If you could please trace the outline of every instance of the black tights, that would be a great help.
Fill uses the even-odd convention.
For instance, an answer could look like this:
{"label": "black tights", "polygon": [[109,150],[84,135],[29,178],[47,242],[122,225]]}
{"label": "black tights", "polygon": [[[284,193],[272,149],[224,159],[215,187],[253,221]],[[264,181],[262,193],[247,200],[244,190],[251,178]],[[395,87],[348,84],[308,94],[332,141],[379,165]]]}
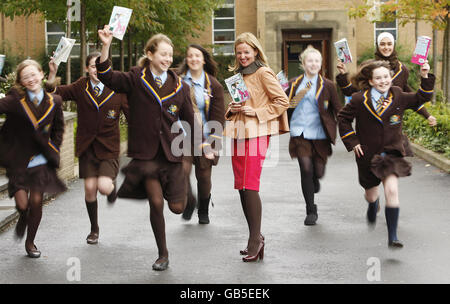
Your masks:
{"label": "black tights", "polygon": [[[159,180],[155,179],[147,179],[145,182],[145,186],[149,202],[150,208],[150,221],[156,242],[157,244],[159,257],[157,261],[163,258],[168,258],[168,251],[166,242],[165,227],[164,212],[163,214],[164,206],[164,201],[162,188]],[[169,202],[168,204],[171,211],[176,214],[181,214],[184,210],[186,204],[186,200],[180,202]]]}
{"label": "black tights", "polygon": [[[206,168],[202,168],[195,166],[195,174],[197,182],[197,194],[199,201],[201,200],[208,199],[210,195],[211,191],[212,185],[211,181],[212,167]],[[183,160],[183,169],[185,173],[186,177],[186,181],[187,193],[188,198],[192,199],[193,195],[190,180],[190,173],[192,169],[192,162]]]}
{"label": "black tights", "polygon": [[302,192],[307,206],[310,206],[314,204],[315,183],[318,183],[318,179],[322,178],[324,174],[325,170],[325,164],[322,162],[312,158],[313,157],[300,157],[299,155],[298,160],[301,176],[301,182]]}
{"label": "black tights", "polygon": [[14,195],[16,206],[19,212],[27,212],[27,209],[29,209],[29,213],[27,219],[27,235],[25,243],[26,248],[30,250],[34,248],[34,241],[42,216],[42,207],[43,193],[35,191],[30,191],[30,195],[24,190],[22,189],[17,191]]}
{"label": "black tights", "polygon": [[250,190],[239,190],[240,198],[243,210],[249,229],[249,234],[250,234],[247,247],[249,255],[256,255],[261,239],[260,240],[261,229],[262,205],[258,191]]}

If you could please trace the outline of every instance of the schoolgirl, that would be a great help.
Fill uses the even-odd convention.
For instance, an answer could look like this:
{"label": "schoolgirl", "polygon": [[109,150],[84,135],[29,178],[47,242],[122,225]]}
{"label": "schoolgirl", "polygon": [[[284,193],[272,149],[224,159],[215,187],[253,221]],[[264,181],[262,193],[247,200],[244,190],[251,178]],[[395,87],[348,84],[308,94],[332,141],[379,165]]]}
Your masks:
{"label": "schoolgirl", "polygon": [[288,108],[288,100],[275,75],[268,65],[267,60],[260,43],[252,33],[244,33],[238,36],[234,44],[235,56],[234,66],[229,67],[231,71],[242,73],[244,81],[251,97],[243,103],[231,102],[225,115],[227,123],[223,134],[232,138],[232,163],[235,182],[234,188],[238,190],[243,210],[249,229],[249,236],[247,248],[240,251],[244,262],[251,262],[263,259],[265,239],[261,234],[261,224],[262,206],[259,194],[261,171],[271,136],[285,133],[289,131],[286,109]]}
{"label": "schoolgirl", "polygon": [[179,72],[184,81],[190,86],[190,95],[194,111],[204,127],[205,137],[207,137],[209,142],[213,143],[212,147],[215,152],[214,160],[207,159],[203,156],[185,156],[183,159],[183,164],[186,175],[188,194],[188,202],[185,210],[182,216],[186,221],[190,219],[197,203],[193,195],[189,177],[193,163],[195,166],[195,174],[197,181],[198,209],[199,224],[209,224],[209,206],[211,198],[211,191],[212,185],[211,181],[212,167],[217,165],[219,159],[218,152],[221,148],[221,141],[224,119],[224,91],[222,86],[215,77],[217,73],[217,64],[207,50],[201,46],[196,44],[190,44],[186,52],[186,57],[179,68]]}
{"label": "schoolgirl", "polygon": [[[395,49],[395,40],[393,35],[388,32],[383,32],[378,35],[375,55],[375,60],[383,60],[388,61],[391,70],[393,74],[392,79],[392,85],[400,87],[405,92],[412,92],[412,90],[408,84],[409,70],[403,63],[399,61],[397,53]],[[336,77],[337,84],[341,88],[342,92],[345,96],[350,96],[357,91],[356,86],[349,81],[346,65],[339,61],[337,68],[340,73]],[[418,108],[414,110],[428,120],[429,126],[435,126],[437,123],[436,118],[430,114],[422,104]],[[406,156],[413,156],[409,141],[405,134],[403,137],[403,141],[405,148]]]}
{"label": "schoolgirl", "polygon": [[[188,85],[169,68],[173,60],[173,45],[170,39],[162,34],[157,34],[149,39],[144,49],[145,55],[139,62],[139,66],[134,67],[128,72],[113,71],[108,55],[112,39],[112,33],[106,24],[104,29],[97,31],[103,44],[100,57],[96,61],[99,80],[115,92],[127,94],[130,113],[129,118],[128,155],[132,160],[127,167],[123,169],[125,179],[118,192],[118,197],[140,199],[148,199],[150,206],[150,220],[158,248],[158,258],[152,266],[154,270],[166,270],[169,263],[169,254],[166,243],[164,214],[163,216],[164,198],[168,201],[169,209],[176,214],[181,214],[184,210],[186,203],[185,177],[182,166],[182,154],[174,153],[177,147],[172,147],[172,142],[179,136],[183,136],[181,128],[178,133],[171,133],[172,124],[178,124],[179,120],[187,121],[193,130],[200,129],[196,124]],[[197,155],[202,144],[202,140],[197,145],[197,136],[191,135],[191,142]],[[204,155],[211,160],[214,154],[210,151]]]}
{"label": "schoolgirl", "polygon": [[[97,191],[107,196],[107,201],[112,204],[116,199],[116,185],[115,181],[119,168],[120,137],[119,120],[121,111],[128,117],[128,106],[126,96],[122,94],[118,94],[103,85],[98,79],[95,61],[100,55],[98,51],[86,56],[85,69],[89,76],[82,77],[70,85],[61,85],[54,88],[53,92],[61,96],[64,101],[74,101],[77,105],[77,116],[78,124],[76,138],[76,155],[79,159],[79,177],[84,179],[85,202],[91,225],[91,230],[86,239],[88,244],[97,244],[99,236]],[[49,84],[55,81],[58,66],[51,60],[49,64],[50,70],[48,80]]]}
{"label": "schoolgirl", "polygon": [[14,197],[19,216],[15,231],[16,237],[22,239],[27,228],[27,235],[25,243],[25,250],[30,258],[39,258],[41,253],[34,244],[35,237],[42,217],[42,203],[44,193],[54,194],[66,191],[66,186],[57,176],[56,170],[59,166],[60,158],[59,153],[64,131],[64,121],[61,98],[57,95],[46,93],[43,88],[44,73],[39,63],[30,59],[21,62],[17,67],[15,85],[4,98],[0,99],[0,114],[6,114],[6,120],[0,132],[0,164],[6,168],[6,174],[8,178],[8,192],[10,197]]}
{"label": "schoolgirl", "polygon": [[[394,249],[403,247],[402,243],[397,236],[397,228],[399,213],[398,178],[411,175],[411,165],[403,158],[406,154],[402,139],[402,119],[405,109],[416,109],[432,97],[435,78],[433,74],[428,74],[429,68],[428,62],[421,66],[421,87],[416,93],[407,93],[400,88],[392,85],[392,76],[389,62],[372,60],[362,64],[362,68],[352,81],[362,91],[353,94],[350,102],[338,113],[338,124],[341,137],[348,151],[354,151],[358,169],[359,183],[365,190],[365,198],[368,202],[367,219],[369,225],[375,224],[377,213],[380,207],[378,189],[379,183],[383,183],[386,203],[385,214],[388,232],[388,247]],[[354,119],[356,120],[356,130],[351,126]]]}
{"label": "schoolgirl", "polygon": [[309,45],[300,55],[300,60],[305,73],[291,80],[286,91],[290,104],[288,111],[290,126],[290,132],[289,153],[292,158],[297,158],[300,167],[302,192],[306,203],[306,217],[304,221],[304,225],[315,225],[318,218],[317,207],[314,201],[314,196],[320,189],[320,179],[324,176],[327,159],[332,153],[331,144],[335,144],[337,125],[336,117],[342,106],[339,100],[334,83],[319,74],[322,66],[322,54],[316,49]]}

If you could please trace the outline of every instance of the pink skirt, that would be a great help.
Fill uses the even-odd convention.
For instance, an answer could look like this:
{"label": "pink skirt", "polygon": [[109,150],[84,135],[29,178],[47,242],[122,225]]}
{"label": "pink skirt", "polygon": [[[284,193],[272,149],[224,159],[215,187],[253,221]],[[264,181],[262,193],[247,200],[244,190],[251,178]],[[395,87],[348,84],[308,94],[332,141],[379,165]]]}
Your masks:
{"label": "pink skirt", "polygon": [[232,141],[233,147],[232,164],[235,181],[235,184],[234,188],[240,190],[250,190],[259,191],[260,185],[260,179],[262,168],[265,158],[269,143],[270,136],[264,136],[260,137],[240,140],[235,139]]}

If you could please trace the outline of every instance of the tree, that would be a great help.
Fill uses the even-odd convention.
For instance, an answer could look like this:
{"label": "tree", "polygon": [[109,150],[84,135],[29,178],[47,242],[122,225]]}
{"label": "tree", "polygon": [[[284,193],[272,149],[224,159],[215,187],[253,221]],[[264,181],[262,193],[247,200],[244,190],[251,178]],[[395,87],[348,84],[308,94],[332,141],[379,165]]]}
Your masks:
{"label": "tree", "polygon": [[[443,68],[441,86],[447,99],[450,95],[450,71],[449,62],[450,58],[449,47],[450,41],[449,20],[450,0],[391,0],[382,4],[380,8],[380,20],[375,21],[384,21],[388,22],[397,19],[400,25],[404,25],[410,22],[417,22],[417,20],[422,20],[431,24],[434,30],[444,30],[443,59]],[[353,6],[349,8],[349,16],[352,18],[360,18],[366,16],[368,10],[370,10],[374,4],[374,0],[366,1],[365,4]],[[437,61],[437,50],[433,50],[434,61]]]}

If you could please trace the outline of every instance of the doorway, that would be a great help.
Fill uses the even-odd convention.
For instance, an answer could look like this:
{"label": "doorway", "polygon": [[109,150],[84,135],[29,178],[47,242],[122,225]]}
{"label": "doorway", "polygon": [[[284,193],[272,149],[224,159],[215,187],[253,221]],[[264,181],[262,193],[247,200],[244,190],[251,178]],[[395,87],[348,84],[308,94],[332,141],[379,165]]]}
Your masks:
{"label": "doorway", "polygon": [[287,30],[282,30],[283,44],[282,60],[283,62],[283,68],[289,80],[304,73],[299,60],[299,56],[310,44],[321,52],[323,58],[322,67],[320,74],[331,80],[332,75],[331,74],[330,49],[331,29],[289,29]]}

